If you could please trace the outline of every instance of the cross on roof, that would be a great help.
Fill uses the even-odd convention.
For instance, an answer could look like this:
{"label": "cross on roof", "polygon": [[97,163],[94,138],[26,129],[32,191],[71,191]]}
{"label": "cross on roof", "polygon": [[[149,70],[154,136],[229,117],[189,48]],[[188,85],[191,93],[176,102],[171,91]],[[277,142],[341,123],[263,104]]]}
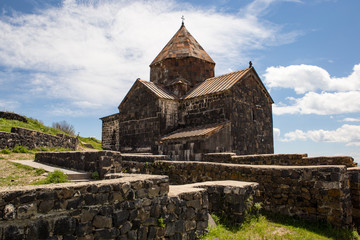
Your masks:
{"label": "cross on roof", "polygon": [[184,24],[184,23],[185,18],[183,14],[181,18],[182,20],[182,24]]}

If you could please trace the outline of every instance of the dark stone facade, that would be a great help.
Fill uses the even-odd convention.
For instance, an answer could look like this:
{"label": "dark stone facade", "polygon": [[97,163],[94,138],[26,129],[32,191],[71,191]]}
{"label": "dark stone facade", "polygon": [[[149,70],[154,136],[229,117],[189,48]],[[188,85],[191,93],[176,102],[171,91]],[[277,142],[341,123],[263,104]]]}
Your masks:
{"label": "dark stone facade", "polygon": [[103,126],[102,147],[107,150],[117,150],[123,152],[151,152],[157,154],[169,155],[173,160],[200,160],[203,153],[216,152],[234,152],[238,154],[260,154],[273,153],[272,99],[252,66],[246,69],[215,77],[214,72],[215,63],[186,29],[183,24],[179,30],[150,65],[150,82],[138,79],[119,106],[119,113],[102,118]]}

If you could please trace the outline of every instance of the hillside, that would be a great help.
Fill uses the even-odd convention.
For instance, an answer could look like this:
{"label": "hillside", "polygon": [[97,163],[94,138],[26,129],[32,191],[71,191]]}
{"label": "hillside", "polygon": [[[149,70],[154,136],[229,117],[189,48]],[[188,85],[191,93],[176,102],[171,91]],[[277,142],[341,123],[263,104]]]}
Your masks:
{"label": "hillside", "polygon": [[[29,118],[25,116],[23,116],[27,121],[27,123],[21,121],[15,120],[11,120],[3,118],[0,118],[0,131],[5,132],[11,132],[11,128],[14,127],[19,127],[37,131],[48,134],[55,135],[60,134],[58,133],[69,135],[61,130],[46,126],[40,121],[32,118]],[[93,148],[98,150],[102,150],[101,145],[101,141],[93,137],[84,137],[78,136],[79,141],[80,145],[79,144],[80,148]]]}

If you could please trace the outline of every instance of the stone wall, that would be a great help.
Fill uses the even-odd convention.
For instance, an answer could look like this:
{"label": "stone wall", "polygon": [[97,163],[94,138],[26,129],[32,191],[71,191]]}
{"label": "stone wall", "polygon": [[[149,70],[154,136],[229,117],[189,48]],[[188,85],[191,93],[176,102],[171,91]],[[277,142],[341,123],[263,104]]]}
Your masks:
{"label": "stone wall", "polygon": [[[0,191],[0,239],[8,240],[15,239],[60,239],[102,239],[152,239],[156,238],[175,239],[194,239],[197,234],[201,235],[207,226],[208,215],[206,190],[202,189],[181,195],[168,196],[169,187],[167,176],[137,176],[135,177],[125,177],[118,179],[76,184],[60,184],[44,186],[29,186],[8,191],[4,190]],[[159,223],[163,219],[163,226]]]}
{"label": "stone wall", "polygon": [[15,120],[20,121],[26,123],[28,122],[26,118],[18,114],[10,112],[6,112],[0,111],[0,118],[2,118],[10,120]]}
{"label": "stone wall", "polygon": [[232,151],[238,154],[268,154],[274,152],[273,143],[273,132],[272,109],[272,101],[262,84],[255,71],[250,71],[249,76],[235,84],[232,89],[232,104],[230,109],[232,122],[231,130],[232,134]]}
{"label": "stone wall", "polygon": [[231,113],[232,109],[231,102],[232,100],[230,92],[222,92],[224,93],[213,94],[199,97],[199,98],[184,99],[181,103],[180,108],[181,108],[180,117],[180,123],[187,127],[198,126],[215,123],[219,123],[224,122],[230,120]]}
{"label": "stone wall", "polygon": [[355,167],[351,168],[348,168],[348,171],[350,183],[350,188],[351,194],[352,206],[353,222],[357,225],[355,226],[360,226],[360,167]]}
{"label": "stone wall", "polygon": [[301,166],[324,165],[344,165],[348,167],[355,167],[357,164],[352,157],[347,156],[313,157],[308,157],[307,154],[267,154],[245,155],[237,155],[234,153],[209,153],[203,155],[202,160],[207,162],[230,163],[238,164],[261,165],[271,165],[294,166]]}
{"label": "stone wall", "polygon": [[120,152],[112,151],[97,151],[95,152],[43,152],[35,154],[35,162],[43,163],[66,168],[70,168],[83,171],[89,172],[93,172],[98,171],[100,178],[103,178],[105,174],[111,171],[113,167],[117,167],[117,163],[121,162],[121,156]]}
{"label": "stone wall", "polygon": [[231,129],[229,121],[220,129],[213,133],[209,136],[198,136],[183,138],[164,140],[157,142],[158,148],[158,153],[168,155],[171,160],[179,161],[180,160],[190,161],[193,160],[198,161],[202,159],[203,153],[214,152],[214,151],[219,152],[229,151],[231,147]]}
{"label": "stone wall", "polygon": [[200,59],[192,57],[186,58],[169,58],[162,61],[154,64],[150,66],[150,81],[158,84],[164,86],[169,86],[173,81],[186,79],[185,80],[189,81],[190,87],[192,87],[208,78],[214,77],[214,71],[215,63],[211,63]]}
{"label": "stone wall", "polygon": [[349,226],[352,222],[352,207],[348,174],[345,166],[274,166],[252,165],[244,165],[217,163],[199,162],[189,162],[157,161],[151,164],[123,161],[120,168],[133,172],[147,172],[153,174],[159,174],[168,175],[172,184],[182,184],[209,181],[232,180],[258,182],[260,192],[259,201],[262,202],[265,209],[274,212],[278,212],[291,216],[295,215],[305,219],[314,220],[325,220],[336,226]]}
{"label": "stone wall", "polygon": [[253,206],[253,195],[258,187],[257,183],[244,183],[232,181],[210,182],[179,186],[169,186],[168,177],[163,176],[128,174],[121,174],[120,178],[82,183],[71,183],[36,186],[26,186],[0,190],[0,240],[25,239],[178,239],[196,239],[207,230],[209,213],[220,211],[236,223],[241,223],[245,215]]}
{"label": "stone wall", "polygon": [[4,132],[0,132],[0,149],[8,148],[12,148],[16,145],[26,146],[30,149],[42,147],[59,147],[68,148],[74,150],[76,150],[78,146],[78,140],[76,137],[72,137],[63,134],[59,134],[56,136],[32,130],[16,127],[11,128],[11,133]]}
{"label": "stone wall", "polygon": [[102,122],[102,148],[105,150],[119,150],[119,114],[114,114],[109,116],[101,118]]}

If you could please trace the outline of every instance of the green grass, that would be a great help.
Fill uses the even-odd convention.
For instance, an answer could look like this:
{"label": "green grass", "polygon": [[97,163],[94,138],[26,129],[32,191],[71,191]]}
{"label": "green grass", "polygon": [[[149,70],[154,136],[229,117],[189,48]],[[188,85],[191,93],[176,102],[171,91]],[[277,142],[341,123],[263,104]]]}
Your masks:
{"label": "green grass", "polygon": [[342,229],[334,228],[327,224],[319,222],[314,223],[301,220],[297,218],[268,213],[265,213],[258,218],[252,218],[247,222],[238,227],[230,226],[226,226],[217,220],[218,226],[210,229],[209,233],[208,233],[200,239],[207,240],[213,239],[219,240],[232,239],[236,240],[259,239],[268,239],[272,240],[285,239],[306,240],[306,239],[310,240],[317,239],[321,240],[336,239],[348,240],[353,239],[359,239],[357,232],[353,230]]}
{"label": "green grass", "polygon": [[20,122],[22,121],[3,119],[5,118],[0,118],[0,131],[7,132],[11,132],[11,128],[14,127],[20,127],[38,131],[49,134],[54,135],[58,134],[59,133],[65,134],[65,133],[57,129],[56,129],[46,126],[37,120],[29,118],[27,118],[28,122],[29,123]]}
{"label": "green grass", "polygon": [[[53,135],[61,134],[70,135],[60,130],[46,126],[42,122],[35,119],[25,117],[29,123],[20,122],[22,121],[3,119],[5,118],[0,118],[0,131],[7,132],[11,132],[11,127],[19,127],[37,131]],[[78,136],[79,141],[82,146],[81,142],[91,145],[94,149],[102,150],[101,145],[101,141],[96,139],[97,138],[91,137],[86,138],[84,137]],[[39,149],[31,150],[31,152],[50,151],[68,151],[71,149],[52,148],[48,148],[40,147]],[[17,153],[22,152],[20,153],[24,153],[27,151],[23,149],[16,149],[15,152]],[[7,148],[0,151],[4,154],[10,153]],[[20,148],[21,146],[17,147]]]}
{"label": "green grass", "polygon": [[78,135],[78,139],[81,140],[79,141],[87,144],[90,144],[95,149],[102,150],[101,143],[101,141],[93,137],[89,137],[87,138],[79,136]]}
{"label": "green grass", "polygon": [[18,163],[12,162],[10,162],[8,163],[18,168],[30,171],[34,170],[35,169],[29,166]]}
{"label": "green grass", "polygon": [[57,183],[62,183],[71,182],[68,180],[68,176],[62,172],[58,170],[53,171],[55,172],[50,172],[47,177],[48,178],[39,181],[33,184],[36,185],[46,184]]}

